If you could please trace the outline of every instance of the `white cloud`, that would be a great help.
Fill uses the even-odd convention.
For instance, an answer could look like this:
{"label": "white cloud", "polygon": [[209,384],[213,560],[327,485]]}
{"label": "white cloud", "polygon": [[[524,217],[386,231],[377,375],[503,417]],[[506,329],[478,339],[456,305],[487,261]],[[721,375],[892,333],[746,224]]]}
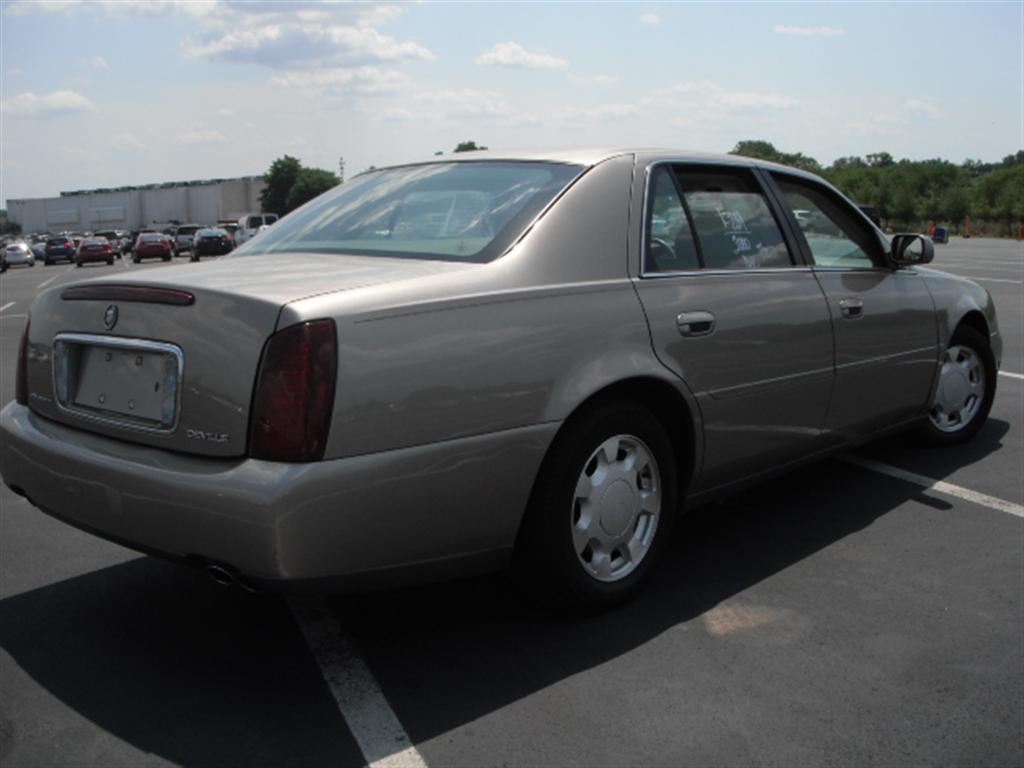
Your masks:
{"label": "white cloud", "polygon": [[135,150],[144,150],[148,147],[138,137],[130,133],[121,133],[113,136],[111,142],[114,147],[119,148],[123,148]]}
{"label": "white cloud", "polygon": [[359,26],[378,26],[393,21],[403,14],[404,9],[397,5],[377,5],[368,10],[361,10],[356,22]]}
{"label": "white cloud", "polygon": [[906,101],[904,106],[913,118],[920,120],[931,121],[936,121],[942,119],[945,115],[938,103],[935,99],[929,98],[920,99],[916,98],[911,98]]}
{"label": "white cloud", "polygon": [[281,75],[274,76],[271,80],[272,84],[286,88],[306,90],[311,96],[327,92],[338,92],[349,89],[362,94],[372,94],[393,92],[408,79],[401,73],[390,70],[383,70],[370,66],[354,68],[343,68],[339,67],[323,69],[287,70]]}
{"label": "white cloud", "polygon": [[[745,91],[731,91],[712,81],[700,81],[679,83],[656,91],[651,103],[658,102],[666,106],[678,108],[732,110],[779,110],[792,108],[800,103],[798,99],[782,94],[771,92]],[[685,97],[682,101],[676,97],[681,95]]]}
{"label": "white cloud", "polygon": [[83,95],[71,90],[59,90],[40,94],[29,92],[24,92],[3,101],[3,111],[10,115],[32,117],[92,111],[96,109],[95,105]]}
{"label": "white cloud", "polygon": [[642,23],[650,25],[659,25],[661,22],[661,18],[657,15],[648,13],[640,16],[639,19]]}
{"label": "white cloud", "polygon": [[823,26],[810,27],[792,26],[778,24],[773,27],[773,31],[777,33],[794,36],[809,37],[821,36],[822,37],[836,37],[846,35],[845,30]]}
{"label": "white cloud", "polygon": [[218,131],[196,126],[185,131],[179,133],[173,138],[172,143],[182,145],[205,144],[227,142],[226,137]]}
{"label": "white cloud", "polygon": [[258,63],[274,67],[322,65],[326,62],[355,62],[373,60],[431,60],[435,58],[432,52],[414,42],[398,40],[371,27],[342,24],[327,24],[317,21],[293,21],[291,16],[274,22],[258,18],[216,31],[203,42],[187,42],[184,48],[189,56]]}
{"label": "white cloud", "polygon": [[639,107],[629,104],[608,104],[592,107],[572,107],[565,109],[561,116],[563,119],[588,121],[595,120],[614,120],[638,116],[643,112]]}
{"label": "white cloud", "polygon": [[529,51],[518,43],[511,41],[496,44],[490,49],[484,52],[476,59],[476,63],[533,69],[563,69],[568,66],[568,62],[553,55]]}
{"label": "white cloud", "polygon": [[231,117],[235,115],[235,110],[228,108],[221,108],[217,110],[217,115],[225,117]]}
{"label": "white cloud", "polygon": [[442,117],[501,117],[511,115],[513,111],[509,104],[498,94],[491,92],[483,92],[467,88],[420,93],[416,97],[416,101],[420,104],[435,108]]}
{"label": "white cloud", "polygon": [[85,57],[80,60],[83,65],[89,65],[97,69],[109,69],[109,64],[103,56],[99,55],[97,55],[90,57]]}
{"label": "white cloud", "polygon": [[572,82],[583,84],[604,85],[609,85],[619,82],[619,78],[614,76],[600,74],[591,76],[570,75],[569,78]]}
{"label": "white cloud", "polygon": [[5,70],[6,75],[13,77],[22,75],[24,72],[21,68],[12,67]]}
{"label": "white cloud", "polygon": [[796,106],[800,102],[795,98],[773,93],[747,92],[722,92],[716,97],[719,103],[728,107],[743,108],[785,109]]}

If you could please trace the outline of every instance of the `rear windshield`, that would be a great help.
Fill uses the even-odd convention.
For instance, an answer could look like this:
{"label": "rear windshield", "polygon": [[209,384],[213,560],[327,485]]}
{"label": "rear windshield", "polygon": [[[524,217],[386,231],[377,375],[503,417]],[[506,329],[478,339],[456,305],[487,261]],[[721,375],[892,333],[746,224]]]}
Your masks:
{"label": "rear windshield", "polygon": [[236,256],[270,253],[305,252],[484,262],[503,254],[542,209],[582,171],[582,166],[555,163],[482,161],[461,163],[442,163],[396,168],[365,174],[311,201],[235,251]]}
{"label": "rear windshield", "polygon": [[193,226],[182,226],[177,229],[176,232],[177,235],[182,235],[193,234],[199,230],[199,227]]}
{"label": "rear windshield", "polygon": [[59,238],[51,238],[47,240],[47,245],[63,245],[67,242],[69,238],[61,237]]}
{"label": "rear windshield", "polygon": [[155,242],[163,240],[163,235],[154,234],[146,234],[141,236],[141,240],[144,242]]}
{"label": "rear windshield", "polygon": [[110,239],[118,237],[116,233],[112,231],[104,231],[102,232],[98,232],[94,234],[98,237],[102,237]]}

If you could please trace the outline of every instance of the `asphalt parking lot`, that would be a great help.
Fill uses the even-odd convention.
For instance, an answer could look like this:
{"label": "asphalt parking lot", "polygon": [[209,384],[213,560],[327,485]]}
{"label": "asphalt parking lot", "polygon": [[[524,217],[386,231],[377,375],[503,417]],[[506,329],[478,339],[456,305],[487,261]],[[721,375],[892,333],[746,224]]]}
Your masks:
{"label": "asphalt parking lot", "polygon": [[[974,278],[995,297],[1005,344],[1002,369],[990,420],[972,443],[958,448],[923,449],[907,434],[810,467],[688,516],[676,528],[668,561],[638,600],[612,613],[586,618],[563,616],[524,604],[502,576],[310,603],[219,588],[202,575],[96,539],[49,518],[3,487],[0,497],[0,765],[14,766],[393,766],[867,766],[1021,766],[1024,760],[1024,256],[1019,242],[957,238],[936,248],[935,267]],[[16,352],[28,305],[39,289],[87,276],[161,267],[117,262],[114,266],[14,268],[0,277],[0,402],[13,399]]]}

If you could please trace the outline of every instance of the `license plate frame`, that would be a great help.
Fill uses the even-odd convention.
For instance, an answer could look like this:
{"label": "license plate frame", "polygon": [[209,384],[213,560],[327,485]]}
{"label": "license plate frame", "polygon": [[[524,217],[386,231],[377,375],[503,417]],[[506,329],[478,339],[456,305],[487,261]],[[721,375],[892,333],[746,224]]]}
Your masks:
{"label": "license plate frame", "polygon": [[55,336],[53,351],[53,379],[55,399],[60,410],[89,420],[141,431],[164,433],[174,432],[178,425],[185,356],[179,346],[170,343],[130,338],[85,334],[62,333]]}

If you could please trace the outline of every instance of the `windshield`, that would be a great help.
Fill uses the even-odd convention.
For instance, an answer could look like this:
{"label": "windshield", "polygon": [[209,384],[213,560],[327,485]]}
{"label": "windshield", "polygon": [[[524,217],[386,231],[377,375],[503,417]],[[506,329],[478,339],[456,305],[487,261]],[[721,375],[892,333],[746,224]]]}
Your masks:
{"label": "windshield", "polygon": [[484,162],[444,163],[396,168],[362,175],[303,206],[235,251],[236,255],[296,252],[373,255],[480,262],[490,261],[505,251],[539,212],[583,170],[577,165],[531,162]]}

